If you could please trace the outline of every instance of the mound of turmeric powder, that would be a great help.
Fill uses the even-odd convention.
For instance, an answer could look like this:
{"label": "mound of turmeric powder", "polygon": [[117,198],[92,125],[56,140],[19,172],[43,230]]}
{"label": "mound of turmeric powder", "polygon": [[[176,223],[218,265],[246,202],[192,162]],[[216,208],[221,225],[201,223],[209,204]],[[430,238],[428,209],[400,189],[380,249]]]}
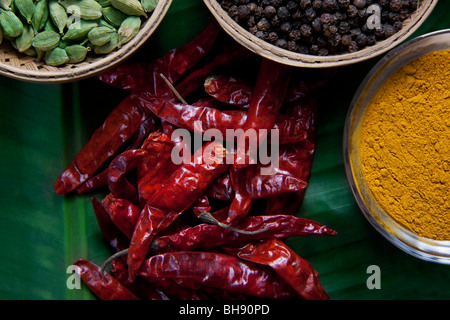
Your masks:
{"label": "mound of turmeric powder", "polygon": [[368,185],[374,196],[387,213],[405,227],[420,236],[438,240],[450,240],[450,50],[429,53],[411,62],[394,73],[383,85],[374,96],[364,117],[361,135],[361,147],[360,151],[362,170]]}

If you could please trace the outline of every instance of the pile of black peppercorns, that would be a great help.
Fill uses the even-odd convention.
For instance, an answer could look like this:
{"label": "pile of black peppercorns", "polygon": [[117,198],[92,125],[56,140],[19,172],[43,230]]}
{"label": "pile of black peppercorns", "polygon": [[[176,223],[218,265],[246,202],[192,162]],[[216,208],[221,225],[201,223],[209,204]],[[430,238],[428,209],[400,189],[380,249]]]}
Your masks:
{"label": "pile of black peppercorns", "polygon": [[[419,0],[218,0],[220,4],[233,20],[257,37],[284,49],[304,54],[323,56],[354,52],[388,38],[400,30],[403,24],[419,6]],[[367,21],[376,12],[367,10],[370,6],[375,4],[379,5],[377,28],[369,27]]]}

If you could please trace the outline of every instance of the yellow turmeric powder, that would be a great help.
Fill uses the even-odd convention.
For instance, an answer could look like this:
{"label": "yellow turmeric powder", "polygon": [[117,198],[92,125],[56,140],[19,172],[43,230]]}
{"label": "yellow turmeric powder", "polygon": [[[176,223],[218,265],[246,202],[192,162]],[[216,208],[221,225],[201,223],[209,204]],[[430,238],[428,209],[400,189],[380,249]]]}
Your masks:
{"label": "yellow turmeric powder", "polygon": [[394,73],[382,86],[374,96],[364,117],[361,135],[361,147],[360,151],[362,170],[369,188],[383,209],[402,225],[417,235],[437,240],[450,240],[450,50],[429,53],[411,62]]}

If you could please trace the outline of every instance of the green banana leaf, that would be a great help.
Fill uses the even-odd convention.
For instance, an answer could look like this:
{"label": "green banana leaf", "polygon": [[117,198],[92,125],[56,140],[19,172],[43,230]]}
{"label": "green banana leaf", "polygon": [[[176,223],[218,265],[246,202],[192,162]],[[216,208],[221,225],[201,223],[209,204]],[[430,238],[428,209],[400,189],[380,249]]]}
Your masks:
{"label": "green banana leaf", "polygon": [[[124,97],[125,93],[107,86],[94,77],[71,84],[57,85],[33,84],[0,77],[0,299],[27,300],[50,300],[95,299],[94,295],[83,284],[80,290],[67,285],[71,271],[66,269],[80,257],[100,265],[112,254],[97,225],[89,196],[57,196],[52,188],[55,180],[113,107]],[[356,204],[346,179],[342,151],[342,137],[345,118],[351,99],[359,84],[379,58],[358,64],[341,68],[335,79],[326,86],[320,100],[317,147],[310,182],[299,215],[327,225],[337,231],[338,235],[332,237],[292,238],[287,240],[288,245],[310,262],[319,273],[321,282],[331,299],[342,300],[365,299],[450,299],[450,267],[417,259],[394,247],[367,222]],[[131,59],[150,59],[186,42],[199,33],[212,17],[201,0],[174,0],[169,12],[155,34]],[[450,1],[441,0],[431,15],[414,36],[450,27]],[[369,276],[367,268],[372,265],[379,266],[381,273],[380,289],[369,289],[366,283]]]}

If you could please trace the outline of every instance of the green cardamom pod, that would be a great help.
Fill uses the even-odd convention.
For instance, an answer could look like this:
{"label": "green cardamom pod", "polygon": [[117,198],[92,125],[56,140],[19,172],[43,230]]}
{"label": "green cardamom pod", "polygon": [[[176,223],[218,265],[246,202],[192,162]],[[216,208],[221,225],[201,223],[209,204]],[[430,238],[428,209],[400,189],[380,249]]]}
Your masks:
{"label": "green cardamom pod", "polygon": [[115,30],[116,27],[111,24],[104,19],[102,17],[100,20],[99,18],[98,26],[108,27],[114,30]]}
{"label": "green cardamom pod", "polygon": [[123,21],[127,16],[126,14],[121,11],[118,10],[111,6],[105,6],[107,7],[103,7],[101,11],[102,11],[103,17],[105,20],[115,27],[119,27]]}
{"label": "green cardamom pod", "polygon": [[55,26],[58,30],[60,34],[63,34],[65,27],[67,26],[68,16],[64,7],[60,5],[57,1],[58,0],[50,0],[49,3],[49,13],[52,21]]}
{"label": "green cardamom pod", "polygon": [[117,32],[114,32],[111,36],[110,41],[107,43],[101,46],[94,46],[94,52],[97,54],[107,54],[118,48],[119,42],[119,36]]}
{"label": "green cardamom pod", "polygon": [[13,38],[17,37],[21,35],[23,31],[23,25],[20,19],[16,16],[14,12],[5,10],[1,10],[0,19],[0,24],[3,30],[4,36],[10,37]]}
{"label": "green cardamom pod", "polygon": [[3,38],[3,30],[1,26],[0,27],[0,46],[2,44]]}
{"label": "green cardamom pod", "polygon": [[11,0],[0,0],[0,8],[6,10],[10,11],[11,9]]}
{"label": "green cardamom pod", "polygon": [[111,0],[111,5],[115,8],[119,10],[128,15],[139,16],[143,16],[147,18],[147,15],[144,10],[139,0]]}
{"label": "green cardamom pod", "polygon": [[143,8],[145,12],[153,12],[157,5],[159,1],[160,0],[141,0],[141,3]]}
{"label": "green cardamom pod", "polygon": [[64,49],[70,44],[68,41],[61,40],[63,39],[61,38],[59,42],[57,47]]}
{"label": "green cardamom pod", "polygon": [[44,27],[48,19],[49,13],[48,4],[48,0],[39,0],[36,4],[34,14],[32,18],[32,23],[33,29],[37,32],[41,31]]}
{"label": "green cardamom pod", "polygon": [[72,63],[72,64],[81,62],[85,60],[87,54],[90,50],[90,48],[82,46],[83,45],[72,45],[65,48],[66,53],[69,58],[68,63]]}
{"label": "green cardamom pod", "polygon": [[52,50],[47,52],[45,55],[44,60],[47,65],[54,66],[60,66],[68,62],[69,61],[69,57],[66,53],[65,49],[59,48],[57,47]]}
{"label": "green cardamom pod", "polygon": [[45,52],[50,51],[57,47],[59,43],[60,39],[60,35],[58,33],[51,31],[43,31],[37,34],[36,34],[32,43],[33,47],[34,47],[39,51]]}
{"label": "green cardamom pod", "polygon": [[33,15],[35,10],[35,6],[33,0],[15,0],[14,2],[17,9],[23,17],[24,17],[28,24],[31,24]]}
{"label": "green cardamom pod", "polygon": [[118,30],[119,38],[119,47],[124,44],[130,41],[139,32],[141,25],[141,18],[136,16],[129,16],[129,17],[125,19]]}
{"label": "green cardamom pod", "polygon": [[111,4],[110,0],[95,0],[103,7],[110,6]]}
{"label": "green cardamom pod", "polygon": [[99,25],[96,21],[80,20],[78,22],[70,25],[62,38],[63,40],[78,41],[84,40],[87,36],[87,35],[91,30]]}
{"label": "green cardamom pod", "polygon": [[116,31],[107,27],[99,27],[92,29],[88,34],[88,38],[91,43],[95,46],[101,46],[109,42],[111,38],[112,34],[114,34]]}
{"label": "green cardamom pod", "polygon": [[99,3],[94,0],[59,0],[59,2],[66,10],[68,14],[73,15],[85,20],[97,20],[102,17],[101,8],[103,7]]}
{"label": "green cardamom pod", "polygon": [[54,25],[51,20],[52,19],[48,19],[46,23],[45,22],[44,31],[52,31],[58,33],[59,33],[59,31]]}
{"label": "green cardamom pod", "polygon": [[15,39],[16,49],[20,52],[24,52],[30,48],[32,44],[34,37],[34,31],[31,25],[26,25],[21,35]]}
{"label": "green cardamom pod", "polygon": [[24,51],[23,53],[27,55],[28,56],[34,57],[37,56],[37,52],[35,48],[31,47],[30,48]]}

